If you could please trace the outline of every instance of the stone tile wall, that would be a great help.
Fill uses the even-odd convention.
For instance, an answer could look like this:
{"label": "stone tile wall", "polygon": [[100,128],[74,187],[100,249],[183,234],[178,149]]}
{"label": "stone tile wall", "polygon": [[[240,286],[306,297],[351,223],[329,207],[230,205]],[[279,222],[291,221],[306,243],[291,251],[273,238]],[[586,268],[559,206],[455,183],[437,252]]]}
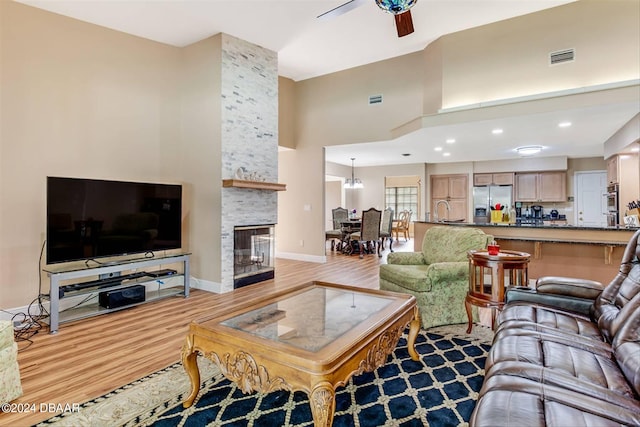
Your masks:
{"label": "stone tile wall", "polygon": [[[267,182],[278,182],[278,74],[277,53],[231,36],[222,34],[222,78],[221,91],[222,103],[221,116],[222,132],[221,139],[222,143],[221,164],[223,179],[237,178],[239,168],[244,168],[242,174],[256,174]],[[234,226],[243,225],[277,224],[277,193],[273,191],[233,188],[223,188],[221,199],[221,258],[221,292],[233,291],[233,236]]]}

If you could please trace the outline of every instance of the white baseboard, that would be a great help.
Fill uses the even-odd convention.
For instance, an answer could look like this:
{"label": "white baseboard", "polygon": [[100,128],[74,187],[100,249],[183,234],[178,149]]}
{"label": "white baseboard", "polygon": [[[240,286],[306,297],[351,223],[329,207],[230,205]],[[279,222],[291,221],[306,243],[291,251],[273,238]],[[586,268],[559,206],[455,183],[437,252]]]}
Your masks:
{"label": "white baseboard", "polygon": [[[14,316],[21,314],[26,315],[28,311],[30,306],[26,304],[26,306],[4,309],[0,310],[0,320],[4,320],[11,321]],[[31,304],[31,315],[39,315],[40,313],[39,304]],[[49,300],[43,301],[43,305],[48,312],[49,310]],[[15,320],[19,321],[23,321],[23,316],[18,316]]]}
{"label": "white baseboard", "polygon": [[279,258],[295,260],[302,261],[318,263],[326,263],[327,259],[325,255],[321,256],[295,253],[276,252],[276,257]]}
{"label": "white baseboard", "polygon": [[190,279],[190,289],[197,289],[206,291],[214,293],[223,293],[222,288],[222,284],[218,282],[215,282],[202,279],[199,279],[192,277]]}

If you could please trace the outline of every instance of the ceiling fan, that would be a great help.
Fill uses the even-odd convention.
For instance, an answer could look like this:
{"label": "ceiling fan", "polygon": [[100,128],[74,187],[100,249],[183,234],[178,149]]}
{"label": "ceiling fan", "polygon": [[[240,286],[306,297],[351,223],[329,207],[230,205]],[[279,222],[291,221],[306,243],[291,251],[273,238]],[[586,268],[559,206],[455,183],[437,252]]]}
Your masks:
{"label": "ceiling fan", "polygon": [[[398,37],[402,37],[414,32],[413,22],[410,9],[414,6],[417,0],[374,0],[381,9],[386,12],[394,15]],[[372,0],[351,0],[316,17],[322,19],[339,16],[352,10],[362,5],[366,2]]]}

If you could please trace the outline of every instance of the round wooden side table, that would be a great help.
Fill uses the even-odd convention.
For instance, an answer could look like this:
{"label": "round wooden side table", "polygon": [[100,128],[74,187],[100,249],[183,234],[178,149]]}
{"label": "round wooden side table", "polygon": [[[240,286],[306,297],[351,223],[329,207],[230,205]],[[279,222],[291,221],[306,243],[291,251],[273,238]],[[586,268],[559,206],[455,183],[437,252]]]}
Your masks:
{"label": "round wooden side table", "polygon": [[[491,255],[485,250],[472,250],[468,252],[469,266],[469,290],[465,300],[465,307],[468,318],[468,326],[467,333],[471,332],[473,325],[471,304],[492,309],[492,328],[495,327],[495,322],[497,310],[501,310],[504,305],[505,286],[528,286],[528,266],[530,259],[530,254],[523,252],[503,250],[496,255]],[[508,278],[508,283],[504,281]]]}

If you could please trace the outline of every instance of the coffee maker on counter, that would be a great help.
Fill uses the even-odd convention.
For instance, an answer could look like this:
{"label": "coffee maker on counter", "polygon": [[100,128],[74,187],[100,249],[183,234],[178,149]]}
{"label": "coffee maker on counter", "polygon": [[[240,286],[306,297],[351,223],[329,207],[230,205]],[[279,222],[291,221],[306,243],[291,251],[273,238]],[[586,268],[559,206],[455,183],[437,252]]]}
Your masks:
{"label": "coffee maker on counter", "polygon": [[531,208],[531,216],[533,219],[542,221],[543,217],[543,206],[539,205],[532,205]]}

